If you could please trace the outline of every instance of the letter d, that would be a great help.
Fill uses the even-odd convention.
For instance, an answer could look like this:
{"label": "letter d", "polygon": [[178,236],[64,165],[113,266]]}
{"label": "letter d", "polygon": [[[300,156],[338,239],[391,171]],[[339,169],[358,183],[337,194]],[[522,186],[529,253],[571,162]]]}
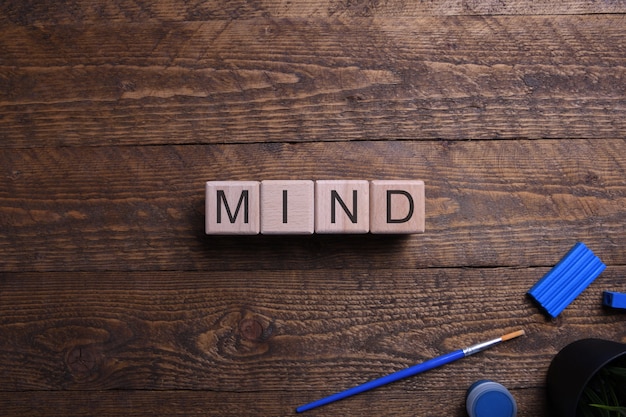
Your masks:
{"label": "letter d", "polygon": [[[394,223],[404,223],[410,220],[413,215],[414,211],[414,202],[411,194],[406,191],[402,190],[387,190],[386,194],[387,198],[386,201],[387,211],[387,215],[386,219],[388,224]],[[401,195],[406,197],[408,201],[409,205],[409,209],[407,214],[404,218],[398,219],[392,219],[392,195]]]}

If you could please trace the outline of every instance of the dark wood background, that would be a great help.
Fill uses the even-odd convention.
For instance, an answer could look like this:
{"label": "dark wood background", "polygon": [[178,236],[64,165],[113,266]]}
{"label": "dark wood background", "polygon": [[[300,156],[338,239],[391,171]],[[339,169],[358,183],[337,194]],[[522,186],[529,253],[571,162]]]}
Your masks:
{"label": "dark wood background", "polygon": [[[38,1],[10,0],[0,3],[0,409],[5,416],[291,416],[296,406],[452,350],[523,328],[526,336],[465,360],[308,413],[313,416],[464,416],[464,392],[476,379],[489,378],[506,385],[517,399],[520,417],[548,416],[544,380],[550,360],[567,343],[587,336],[626,341],[626,314],[601,307],[602,290],[626,291],[626,3],[622,1],[325,0],[191,1]],[[407,236],[216,237],[204,235],[204,181],[261,179],[423,179],[426,184],[426,234]],[[605,272],[555,320],[548,320],[524,295],[577,241],[584,241],[608,266]]]}

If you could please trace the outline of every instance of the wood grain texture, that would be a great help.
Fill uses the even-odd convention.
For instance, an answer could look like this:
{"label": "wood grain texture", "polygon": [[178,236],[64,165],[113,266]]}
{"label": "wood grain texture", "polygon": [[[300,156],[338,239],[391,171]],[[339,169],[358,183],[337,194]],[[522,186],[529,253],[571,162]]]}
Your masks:
{"label": "wood grain texture", "polygon": [[626,13],[626,4],[621,0],[607,0],[600,2],[585,0],[570,0],[555,2],[544,0],[499,1],[493,0],[482,1],[444,0],[414,1],[392,0],[383,1],[375,0],[333,0],[311,1],[267,0],[250,1],[236,0],[223,0],[207,2],[191,2],[178,0],[158,1],[118,0],[98,3],[82,0],[65,1],[61,7],[52,7],[45,3],[13,0],[7,0],[0,7],[0,22],[7,21],[12,23],[25,25],[30,24],[88,23],[105,21],[121,21],[125,22],[158,21],[162,22],[181,21],[215,20],[219,19],[238,20],[262,17],[285,18],[297,18],[366,17],[379,16],[390,17],[434,15],[499,15],[503,14],[540,15],[563,15],[614,13]]}
{"label": "wood grain texture", "polygon": [[[1,289],[0,352],[4,378],[0,382],[0,390],[97,390],[120,389],[157,390],[201,390],[239,392],[325,390],[346,387],[433,357],[523,327],[529,335],[455,364],[455,382],[467,386],[483,371],[513,387],[542,386],[550,358],[567,342],[590,334],[626,341],[622,315],[604,310],[601,305],[601,290],[610,287],[624,292],[623,267],[611,267],[556,320],[547,320],[524,294],[549,268],[386,270],[259,271],[253,274],[236,271],[215,272],[109,273],[38,273],[2,274]],[[441,371],[403,382],[404,389],[419,390],[423,384],[443,391],[449,384],[449,373]],[[553,332],[561,333],[558,342],[550,336]]]}
{"label": "wood grain texture", "polygon": [[130,144],[170,144],[335,141],[339,140],[545,138],[602,138],[623,137],[626,131],[625,105],[626,51],[623,15],[597,16],[524,16],[316,19],[309,20],[258,18],[235,22],[228,20],[168,23],[109,23],[21,26],[3,24],[0,42],[2,76],[0,80],[0,147]]}
{"label": "wood grain texture", "polygon": [[[305,144],[262,144],[237,146],[123,147],[28,149],[0,153],[0,212],[4,225],[0,235],[0,270],[79,271],[126,270],[238,270],[348,268],[353,267],[392,268],[399,267],[522,266],[553,265],[578,239],[586,242],[592,250],[601,250],[603,260],[611,264],[626,264],[624,212],[626,205],[626,144],[623,140],[513,141],[490,141],[458,142],[349,142]],[[284,179],[287,171],[289,179],[423,179],[426,186],[426,233],[405,238],[377,236],[343,237],[210,237],[204,235],[204,183],[208,180],[247,180]]]}
{"label": "wood grain texture", "polygon": [[[184,416],[239,417],[243,415],[294,416],[294,404],[301,404],[316,396],[325,395],[325,391],[312,391],[307,394],[287,392],[275,392],[270,395],[257,392],[229,393],[218,393],[207,391],[111,391],[65,392],[26,392],[14,394],[0,393],[0,405],[8,415],[39,417],[93,416],[114,417],[121,415],[132,417],[145,416]],[[361,415],[354,410],[366,410],[374,416],[389,415],[402,415],[409,409],[412,416],[437,417],[442,413],[464,416],[464,390],[449,388],[443,391],[437,389],[405,390],[391,390],[384,387],[379,391],[374,391],[365,396],[354,397],[347,401],[336,403],[307,414],[318,416]],[[525,389],[511,389],[518,402],[519,416],[542,416],[546,406],[542,389],[534,387]]]}

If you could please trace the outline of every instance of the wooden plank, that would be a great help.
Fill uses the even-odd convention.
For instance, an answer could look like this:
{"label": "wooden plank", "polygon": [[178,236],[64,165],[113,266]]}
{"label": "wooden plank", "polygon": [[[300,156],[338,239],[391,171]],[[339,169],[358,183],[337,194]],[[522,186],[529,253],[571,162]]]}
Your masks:
{"label": "wooden plank", "polygon": [[369,270],[363,269],[306,271],[256,271],[253,276],[240,271],[210,272],[113,273],[4,273],[0,278],[0,391],[49,390],[208,390],[216,392],[318,392],[309,395],[310,401],[320,393],[345,388],[459,348],[523,327],[528,335],[445,368],[402,382],[390,391],[423,391],[424,385],[435,391],[447,390],[452,382],[465,388],[478,378],[491,377],[512,388],[543,386],[546,371],[552,357],[567,343],[587,336],[626,341],[622,315],[603,309],[601,299],[603,289],[625,291],[624,266],[611,266],[555,320],[546,319],[524,294],[549,268],[469,268]]}
{"label": "wooden plank", "polygon": [[510,14],[533,15],[590,14],[626,13],[626,6],[622,0],[595,2],[580,0],[567,0],[556,2],[548,0],[526,0],[505,2],[492,0],[482,1],[445,0],[410,2],[399,0],[383,1],[351,1],[339,0],[307,1],[269,0],[251,2],[240,0],[226,0],[206,2],[190,2],[179,0],[152,2],[129,0],[118,0],[95,4],[86,0],[72,1],[71,6],[61,7],[51,7],[45,2],[27,3],[17,0],[7,0],[0,5],[0,22],[6,21],[23,25],[34,24],[83,23],[100,22],[104,20],[129,22],[146,21],[186,21],[226,19],[231,20],[239,20],[262,17],[284,18],[341,17],[417,17],[427,15],[491,15]]}
{"label": "wooden plank", "polygon": [[595,16],[524,16],[316,19],[312,20],[259,18],[249,20],[169,23],[68,25],[29,27],[5,25],[0,33],[3,76],[0,80],[0,147],[123,144],[293,142],[339,140],[545,138],[588,138],[621,137],[626,134],[626,125],[623,81],[626,77],[625,15]]}
{"label": "wooden plank", "polygon": [[[607,264],[626,264],[626,233],[622,210],[626,205],[626,144],[623,140],[493,141],[455,142],[348,142],[304,144],[273,144],[160,147],[45,148],[18,149],[0,153],[0,216],[3,225],[0,231],[0,271],[205,270],[258,270],[368,267],[372,268],[553,265],[576,241],[584,241]],[[383,236],[301,236],[211,237],[204,235],[204,185],[207,180],[336,179],[420,179],[425,181],[426,205],[426,233],[402,238]]]}
{"label": "wooden plank", "polygon": [[[0,393],[0,406],[6,416],[38,417],[95,416],[103,417],[172,416],[194,416],[239,417],[243,415],[286,416],[294,414],[294,407],[315,396],[324,395],[324,391],[298,392],[246,392],[174,391],[112,391],[69,391]],[[407,390],[389,389],[385,388],[316,410],[314,416],[371,416],[392,415],[400,417],[433,415],[433,404],[437,404],[436,412],[451,416],[464,416],[464,390],[457,387],[449,387],[444,390],[433,389]],[[529,388],[511,389],[518,403],[518,417],[550,417],[546,408],[543,387]]]}

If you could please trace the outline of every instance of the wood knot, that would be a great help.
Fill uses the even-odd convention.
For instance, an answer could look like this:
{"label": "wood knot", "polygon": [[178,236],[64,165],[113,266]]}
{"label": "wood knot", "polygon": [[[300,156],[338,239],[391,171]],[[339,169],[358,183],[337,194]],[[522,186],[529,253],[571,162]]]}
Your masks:
{"label": "wood knot", "polygon": [[22,173],[22,172],[18,170],[13,170],[8,176],[8,180],[9,179],[12,181],[18,180]]}
{"label": "wood knot", "polygon": [[584,178],[584,182],[589,185],[594,185],[598,183],[599,181],[599,176],[596,174],[592,172],[588,172],[585,176]]}
{"label": "wood knot", "polygon": [[262,325],[258,320],[247,318],[240,321],[239,326],[239,330],[243,338],[252,341],[262,341],[264,334],[264,330]]}
{"label": "wood knot", "polygon": [[101,356],[94,346],[78,346],[69,350],[66,355],[65,361],[68,369],[75,380],[82,381],[93,379],[97,373],[100,363]]}
{"label": "wood knot", "polygon": [[349,95],[345,97],[346,101],[350,104],[353,105],[358,104],[358,103],[363,101],[364,99],[365,98],[361,95],[359,94],[355,94],[353,95]]}

